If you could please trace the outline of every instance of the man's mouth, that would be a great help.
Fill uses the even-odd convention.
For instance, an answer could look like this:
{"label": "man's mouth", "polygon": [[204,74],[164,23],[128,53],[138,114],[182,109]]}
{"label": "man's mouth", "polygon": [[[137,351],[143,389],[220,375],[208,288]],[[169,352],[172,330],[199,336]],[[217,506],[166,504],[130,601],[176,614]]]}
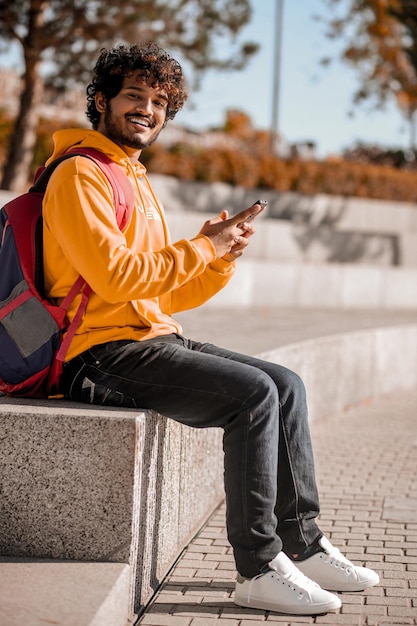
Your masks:
{"label": "man's mouth", "polygon": [[150,128],[150,129],[154,127],[154,125],[153,121],[148,118],[133,116],[127,116],[128,121],[135,125],[135,126],[139,126],[143,128]]}

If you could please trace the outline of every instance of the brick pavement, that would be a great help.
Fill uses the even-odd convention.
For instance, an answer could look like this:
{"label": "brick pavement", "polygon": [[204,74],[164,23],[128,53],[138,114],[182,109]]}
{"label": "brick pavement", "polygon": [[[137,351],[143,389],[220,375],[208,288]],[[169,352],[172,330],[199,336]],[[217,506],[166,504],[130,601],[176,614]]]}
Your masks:
{"label": "brick pavement", "polygon": [[343,606],[339,612],[315,617],[290,617],[262,611],[240,608],[233,604],[235,572],[233,559],[225,531],[224,505],[220,507],[185,550],[154,599],[138,622],[142,626],[257,626],[264,623],[291,626],[304,624],[372,626],[417,625],[417,390],[381,398],[369,404],[365,404],[343,414],[317,420],[312,426],[317,475],[322,505],[320,527],[353,561],[371,566],[379,572],[381,579],[380,585],[363,593],[342,595]]}

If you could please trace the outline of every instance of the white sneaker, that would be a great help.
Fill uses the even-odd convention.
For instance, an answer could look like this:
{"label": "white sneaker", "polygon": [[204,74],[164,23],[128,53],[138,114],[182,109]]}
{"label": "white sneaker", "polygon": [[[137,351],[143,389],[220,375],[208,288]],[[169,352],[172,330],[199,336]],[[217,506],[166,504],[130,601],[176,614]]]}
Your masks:
{"label": "white sneaker", "polygon": [[293,615],[316,615],[341,608],[341,600],[333,594],[320,588],[320,586],[303,575],[300,571],[284,553],[280,552],[268,565],[270,569],[265,573],[260,574],[252,579],[248,579],[238,576],[234,601],[237,605]]}
{"label": "white sneaker", "polygon": [[326,537],[321,537],[318,542],[322,550],[302,561],[296,561],[297,567],[307,576],[316,582],[325,589],[333,591],[346,592],[362,591],[379,583],[379,575],[371,569],[355,565],[344,556],[331,543]]}

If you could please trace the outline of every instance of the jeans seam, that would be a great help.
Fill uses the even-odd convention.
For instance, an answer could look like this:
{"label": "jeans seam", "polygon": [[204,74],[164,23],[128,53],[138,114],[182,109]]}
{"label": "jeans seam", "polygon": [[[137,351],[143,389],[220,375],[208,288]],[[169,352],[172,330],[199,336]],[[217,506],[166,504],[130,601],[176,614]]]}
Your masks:
{"label": "jeans seam", "polygon": [[245,532],[248,539],[251,545],[251,550],[253,553],[253,539],[252,541],[250,530],[247,523],[248,521],[248,501],[247,497],[248,489],[248,465],[247,461],[248,449],[248,442],[249,422],[251,418],[251,414],[248,410],[248,418],[245,422],[245,431],[244,444],[245,448],[243,457],[244,459],[244,469],[245,483],[243,492],[242,497],[242,504],[245,522]]}
{"label": "jeans seam", "polygon": [[72,392],[75,384],[81,374],[86,367],[86,364],[84,360],[81,364],[80,368],[78,369],[76,374],[72,377],[72,380],[70,386],[68,390],[68,394],[71,399],[72,395]]}
{"label": "jeans seam", "polygon": [[301,537],[303,538],[305,545],[308,545],[308,542],[304,534],[301,524],[299,510],[299,495],[294,471],[292,458],[290,453],[290,449],[288,443],[288,438],[285,421],[282,417],[282,407],[280,403],[279,410],[279,414],[282,425],[282,431],[284,436],[287,453],[288,461],[293,483],[295,498],[295,512],[297,523]]}
{"label": "jeans seam", "polygon": [[[108,377],[143,385],[152,386],[163,389],[177,389],[185,391],[195,391],[195,388],[181,385],[171,385],[165,382],[161,384],[149,381],[141,381],[137,379],[131,379],[127,376],[119,376],[104,369],[98,366],[94,363],[90,364],[84,363],[80,371],[85,367],[90,368],[101,374],[108,376]],[[199,389],[199,393],[204,394],[210,397],[229,398],[236,402],[240,402],[242,408],[245,404],[240,398],[234,396],[229,393],[220,393],[214,390],[204,389]]]}

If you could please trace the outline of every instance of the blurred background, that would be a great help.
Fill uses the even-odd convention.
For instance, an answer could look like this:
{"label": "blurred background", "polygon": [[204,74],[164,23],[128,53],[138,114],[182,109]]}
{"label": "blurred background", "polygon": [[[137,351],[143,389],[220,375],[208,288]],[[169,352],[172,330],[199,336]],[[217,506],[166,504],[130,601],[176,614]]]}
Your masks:
{"label": "blurred background", "polygon": [[253,41],[259,46],[257,53],[252,56],[244,70],[231,74],[209,70],[203,79],[201,87],[178,117],[178,122],[200,130],[223,125],[225,110],[234,109],[246,111],[255,127],[267,129],[274,125],[273,112],[278,113],[278,128],[284,141],[292,145],[313,144],[316,156],[321,157],[338,154],[360,142],[394,148],[410,148],[410,124],[406,112],[398,103],[394,86],[387,92],[385,101],[378,100],[376,85],[372,86],[369,101],[354,102],[360,88],[362,66],[343,60],[350,45],[347,40],[348,30],[332,33],[330,27],[342,10],[365,27],[365,11],[356,17],[351,2],[330,3],[323,0],[264,0],[252,3],[252,15],[248,24],[243,27],[239,39]]}
{"label": "blurred background", "polygon": [[[28,185],[37,166],[45,161],[51,149],[51,134],[55,129],[73,125],[86,125],[84,91],[100,48],[141,39],[155,39],[183,63],[192,94],[183,109],[162,134],[160,143],[143,155],[150,170],[189,180],[222,181],[230,184],[306,193],[329,193],[415,201],[417,186],[409,172],[415,168],[415,110],[417,106],[417,0],[236,0],[232,2],[225,0],[132,0],[123,2],[51,0],[18,0],[0,3],[0,120],[2,188],[19,192]],[[370,164],[367,174],[374,182],[364,181],[363,164]],[[338,162],[338,176],[334,181],[334,162]]]}

